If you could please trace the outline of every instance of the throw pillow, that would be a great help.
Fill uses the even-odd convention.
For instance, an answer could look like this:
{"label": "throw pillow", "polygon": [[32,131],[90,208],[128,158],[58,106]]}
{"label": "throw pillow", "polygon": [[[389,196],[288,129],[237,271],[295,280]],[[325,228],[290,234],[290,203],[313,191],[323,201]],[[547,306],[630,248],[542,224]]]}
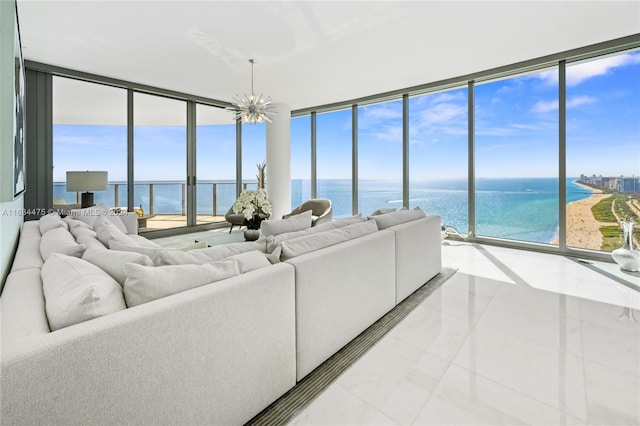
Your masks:
{"label": "throw pillow", "polygon": [[131,307],[207,284],[225,279],[239,274],[238,262],[234,260],[225,260],[201,265],[173,265],[153,267],[129,263],[124,265],[126,277],[124,288],[124,293],[127,305]]}
{"label": "throw pillow", "polygon": [[374,221],[370,220],[365,222],[355,223],[336,229],[307,236],[299,237],[291,240],[283,241],[280,245],[282,251],[281,260],[285,260],[324,248],[331,246],[369,234],[377,232],[378,228]]}
{"label": "throw pillow", "polygon": [[99,205],[81,209],[74,209],[70,210],[69,215],[70,216],[87,224],[93,227],[94,224],[97,218],[103,216],[107,216],[109,209],[105,204],[97,204]]}
{"label": "throw pillow", "polygon": [[115,225],[111,221],[104,217],[100,217],[95,221],[94,225],[94,229],[96,233],[98,240],[104,244],[109,246],[109,242],[113,240],[120,242],[124,244],[137,245],[134,241],[124,233]]}
{"label": "throw pillow", "polygon": [[70,230],[79,227],[87,229],[92,229],[92,227],[86,223],[78,219],[71,216],[67,216],[63,219],[68,225]]}
{"label": "throw pillow", "polygon": [[97,238],[97,234],[96,233],[92,228],[78,227],[70,227],[69,231],[76,240],[77,240],[82,236],[90,236],[96,238]]}
{"label": "throw pillow", "polygon": [[302,236],[309,235],[334,229],[337,229],[351,224],[366,221],[366,219],[359,215],[328,222],[306,229],[299,231],[283,233],[278,235],[266,237],[266,253],[272,253],[281,242]]}
{"label": "throw pillow", "polygon": [[88,248],[81,258],[97,266],[112,277],[123,287],[126,277],[124,269],[124,264],[129,263],[133,263],[145,266],[153,266],[153,261],[147,256],[139,253],[114,250],[108,250],[96,248]]}
{"label": "throw pillow", "polygon": [[49,325],[52,331],[115,312],[126,309],[121,287],[113,278],[99,268],[84,260],[57,253],[53,253],[44,264],[41,271],[45,301],[45,307]]}
{"label": "throw pillow", "polygon": [[38,222],[38,226],[41,234],[45,235],[44,234],[50,230],[61,227],[68,229],[68,225],[63,221],[57,212],[53,212],[45,215],[40,218]]}
{"label": "throw pillow", "polygon": [[271,261],[268,259],[266,254],[258,251],[251,251],[242,253],[231,256],[224,260],[236,260],[238,263],[238,267],[241,274],[265,267],[271,265]]}
{"label": "throw pillow", "polygon": [[394,208],[380,208],[382,209],[378,209],[372,212],[370,216],[376,216],[389,213],[394,212],[398,209]]}
{"label": "throw pillow", "polygon": [[175,251],[161,247],[151,247],[135,245],[127,244],[114,240],[109,241],[109,249],[116,250],[134,252],[146,255],[154,261],[154,264],[158,264],[157,263],[156,259],[160,253],[167,251]]}
{"label": "throw pillow", "polygon": [[385,229],[403,223],[419,219],[427,215],[418,207],[414,208],[416,209],[411,210],[401,209],[393,212],[371,217],[377,223],[379,230]]}
{"label": "throw pillow", "polygon": [[42,258],[46,261],[52,253],[61,253],[71,256],[80,257],[83,253],[86,247],[83,245],[77,243],[71,233],[64,228],[60,227],[58,228],[54,228],[43,235],[40,242],[40,251]]}
{"label": "throw pillow", "polygon": [[[93,235],[86,233],[82,233],[76,237],[76,241],[80,244],[85,246],[86,249],[93,248],[98,248],[102,250],[106,250],[108,248],[102,244],[97,238],[94,233]],[[90,230],[86,231],[94,232]]]}
{"label": "throw pillow", "polygon": [[260,229],[263,236],[278,235],[284,233],[297,231],[309,228],[311,227],[312,219],[312,214],[311,209],[302,213],[284,219],[274,220],[266,220],[261,223],[261,227]]}

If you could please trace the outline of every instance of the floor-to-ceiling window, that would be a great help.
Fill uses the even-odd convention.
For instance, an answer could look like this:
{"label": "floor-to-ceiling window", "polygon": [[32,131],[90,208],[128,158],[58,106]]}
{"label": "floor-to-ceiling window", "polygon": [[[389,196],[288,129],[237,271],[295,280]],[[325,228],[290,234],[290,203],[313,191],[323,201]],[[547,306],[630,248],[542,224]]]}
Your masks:
{"label": "floor-to-ceiling window", "polygon": [[184,101],[139,93],[134,94],[134,205],[142,209],[146,216],[153,216],[147,221],[147,229],[166,229],[184,226],[187,224],[186,213],[186,102]]}
{"label": "floor-to-ceiling window", "polygon": [[358,210],[367,216],[378,209],[401,208],[403,203],[403,112],[402,99],[358,107]]}
{"label": "floor-to-ceiling window", "polygon": [[311,119],[309,115],[291,118],[291,205],[292,209],[300,205],[302,202],[311,198]]}
{"label": "floor-to-ceiling window", "polygon": [[257,165],[266,161],[266,123],[261,123],[257,124],[242,124],[242,189],[257,189]]}
{"label": "floor-to-ceiling window", "polygon": [[418,206],[427,213],[440,215],[443,224],[453,227],[460,233],[468,233],[468,89],[465,87],[438,93],[417,96],[409,98],[409,208]]}
{"label": "floor-to-ceiling window", "polygon": [[[617,221],[628,219],[637,221],[640,216],[640,52],[636,51],[591,59],[581,62],[568,64],[566,68],[566,139],[567,155],[566,168],[570,183],[567,187],[567,246],[586,249],[609,251],[621,246],[621,232]],[[636,234],[636,242],[640,242],[640,235]]]}
{"label": "floor-to-ceiling window", "polygon": [[558,69],[515,76],[475,85],[475,191],[476,235],[529,242],[552,244],[557,239],[559,203],[558,138]]}
{"label": "floor-to-ceiling window", "polygon": [[332,199],[333,217],[343,217],[351,215],[353,206],[352,199],[352,116],[351,109],[347,109],[318,114],[316,126],[317,132],[316,150],[317,166],[317,197],[322,198]]}
{"label": "floor-to-ceiling window", "polygon": [[197,214],[196,223],[199,224],[223,221],[223,217],[236,199],[236,125],[235,118],[226,110],[197,103],[196,110],[196,177],[196,208]]}
{"label": "floor-to-ceiling window", "polygon": [[107,171],[109,185],[107,191],[94,191],[94,203],[104,203],[110,207],[118,206],[127,207],[127,91],[118,88],[60,77],[53,77],[53,197],[55,205],[64,202],[68,204],[80,203],[79,193],[66,191],[66,171]]}

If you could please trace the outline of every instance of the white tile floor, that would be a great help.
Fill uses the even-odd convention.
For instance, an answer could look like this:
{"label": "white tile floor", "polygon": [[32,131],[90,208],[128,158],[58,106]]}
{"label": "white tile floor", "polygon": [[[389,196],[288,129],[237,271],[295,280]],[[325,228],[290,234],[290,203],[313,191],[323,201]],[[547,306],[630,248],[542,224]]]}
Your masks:
{"label": "white tile floor", "polygon": [[622,273],[615,264],[596,262],[587,265],[565,257],[497,247],[448,242],[443,245],[443,265],[458,268],[458,272],[332,384],[309,406],[292,421],[291,425],[413,424],[417,425],[536,424],[615,424],[640,425],[640,274]]}

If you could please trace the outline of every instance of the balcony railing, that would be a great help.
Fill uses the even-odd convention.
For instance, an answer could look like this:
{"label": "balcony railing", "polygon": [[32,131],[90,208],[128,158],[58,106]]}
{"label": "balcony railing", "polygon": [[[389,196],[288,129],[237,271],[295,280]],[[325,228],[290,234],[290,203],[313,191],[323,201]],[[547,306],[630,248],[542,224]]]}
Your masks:
{"label": "balcony railing", "polygon": [[[134,207],[141,206],[146,215],[186,215],[187,185],[182,181],[135,181],[134,186]],[[196,181],[196,205],[197,215],[223,216],[236,199],[235,182],[229,181]],[[115,207],[124,207],[127,203],[127,192],[128,184],[124,182],[110,182],[106,191],[95,191],[94,196],[95,204],[102,203]],[[72,193],[66,192],[66,183],[57,181],[54,185],[54,200],[64,199],[68,203],[80,203],[81,193]],[[242,189],[257,188],[257,181],[242,181]]]}

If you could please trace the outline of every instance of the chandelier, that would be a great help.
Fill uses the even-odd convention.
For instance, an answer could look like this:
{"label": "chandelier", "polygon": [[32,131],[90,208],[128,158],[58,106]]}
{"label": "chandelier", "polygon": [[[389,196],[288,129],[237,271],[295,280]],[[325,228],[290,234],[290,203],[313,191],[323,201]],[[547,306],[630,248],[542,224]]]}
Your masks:
{"label": "chandelier", "polygon": [[237,96],[233,98],[234,102],[234,106],[233,111],[235,115],[236,119],[240,119],[244,123],[253,124],[262,123],[265,121],[272,122],[268,115],[274,113],[275,108],[271,105],[271,97],[263,97],[263,95],[256,96],[254,93],[253,76],[253,66],[255,62],[255,59],[250,59],[251,67],[251,95]]}

